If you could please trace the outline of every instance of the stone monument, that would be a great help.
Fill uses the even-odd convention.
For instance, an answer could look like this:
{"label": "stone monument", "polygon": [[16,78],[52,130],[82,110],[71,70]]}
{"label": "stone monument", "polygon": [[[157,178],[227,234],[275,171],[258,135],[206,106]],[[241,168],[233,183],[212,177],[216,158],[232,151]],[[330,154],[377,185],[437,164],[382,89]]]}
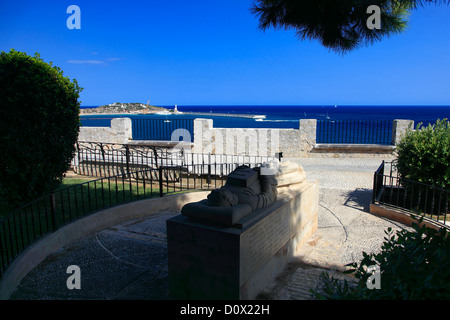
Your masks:
{"label": "stone monument", "polygon": [[294,163],[273,161],[256,168],[240,166],[228,176],[226,183],[222,188],[214,190],[204,200],[184,205],[179,216],[167,220],[169,287],[171,297],[184,299],[253,299],[271,281],[278,275],[300,247],[316,231],[318,218],[318,182],[308,181],[302,167]]}
{"label": "stone monument", "polygon": [[245,218],[253,212],[266,207],[275,202],[277,197],[277,181],[273,175],[261,175],[261,168],[251,168],[247,166],[239,166],[233,172],[229,174],[225,185],[219,189],[214,190],[208,195],[206,199],[196,203],[187,204],[182,208],[181,213],[186,216],[227,226],[232,226]]}

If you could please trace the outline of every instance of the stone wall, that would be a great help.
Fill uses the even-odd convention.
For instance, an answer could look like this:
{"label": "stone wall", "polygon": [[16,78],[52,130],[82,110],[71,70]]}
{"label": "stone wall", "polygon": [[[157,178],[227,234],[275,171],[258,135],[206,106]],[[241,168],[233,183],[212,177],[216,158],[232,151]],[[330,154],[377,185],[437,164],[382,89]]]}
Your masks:
{"label": "stone wall", "polygon": [[249,128],[213,128],[213,120],[209,119],[194,119],[194,153],[204,153],[238,155],[261,156],[274,156],[275,153],[282,152],[284,157],[299,157],[306,156],[314,148],[315,142],[316,120],[304,119],[306,120],[300,120],[299,129],[271,129]]}
{"label": "stone wall", "polygon": [[[194,139],[191,152],[201,154],[260,156],[274,156],[281,151],[283,157],[288,158],[315,157],[356,157],[377,156],[384,157],[392,155],[395,150],[395,145],[408,128],[415,123],[410,120],[393,120],[393,137],[391,146],[381,145],[341,144],[316,144],[317,119],[299,119],[299,129],[226,128],[215,128],[212,119],[194,119]],[[88,141],[123,144],[130,143],[132,139],[131,118],[119,118],[111,120],[111,127],[80,127],[79,141]],[[140,141],[132,141],[136,144]]]}
{"label": "stone wall", "polygon": [[396,145],[398,143],[401,138],[405,133],[410,126],[412,130],[413,128],[414,130],[414,121],[410,120],[394,120],[393,125],[392,145]]}
{"label": "stone wall", "polygon": [[317,119],[301,119],[299,122],[299,129],[265,129],[249,128],[245,129],[237,128],[214,128],[212,119],[194,119],[194,145],[193,152],[198,153],[225,154],[256,156],[272,156],[281,151],[284,158],[317,157],[356,157],[377,156],[384,157],[392,155],[395,150],[395,145],[410,125],[414,125],[412,120],[393,120],[393,142],[392,146],[368,144],[316,144]]}
{"label": "stone wall", "polygon": [[78,138],[78,141],[94,142],[111,143],[124,144],[129,142],[132,138],[132,123],[130,118],[116,118],[111,120],[111,127],[89,127],[81,126]]}

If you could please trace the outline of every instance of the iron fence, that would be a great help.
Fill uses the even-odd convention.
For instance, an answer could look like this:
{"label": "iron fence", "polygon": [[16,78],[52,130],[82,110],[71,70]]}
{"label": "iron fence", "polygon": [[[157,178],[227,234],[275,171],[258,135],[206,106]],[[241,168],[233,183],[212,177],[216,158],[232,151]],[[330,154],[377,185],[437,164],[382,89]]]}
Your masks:
{"label": "iron fence", "polygon": [[0,220],[0,278],[15,257],[30,245],[43,236],[56,230],[68,223],[93,212],[116,205],[157,195],[163,191],[157,187],[157,183],[144,177],[151,176],[151,170],[136,172],[132,175],[123,174],[91,181],[57,190],[38,199],[14,211]]}
{"label": "iron fence", "polygon": [[75,156],[72,162],[73,168],[76,174],[104,177],[121,174],[129,174],[134,171],[139,171],[158,168],[160,166],[169,166],[182,165],[183,153],[182,149],[175,149],[167,147],[149,146],[138,146],[123,144],[119,144],[92,142],[77,142],[76,147]]}
{"label": "iron fence", "polygon": [[345,143],[352,144],[379,144],[388,145],[392,144],[392,136],[393,120],[317,120],[316,143],[328,143],[341,144]]}
{"label": "iron fence", "polygon": [[372,202],[386,205],[410,211],[421,216],[426,217],[435,221],[444,227],[450,228],[446,225],[449,213],[450,197],[450,191],[426,184],[407,179],[401,178],[397,170],[394,162],[385,162],[383,161],[379,168],[375,171],[374,176]]}
{"label": "iron fence", "polygon": [[151,140],[168,141],[178,140],[180,136],[173,137],[173,134],[178,132],[177,129],[184,129],[183,134],[183,141],[193,142],[193,127],[194,119],[152,119],[132,118],[132,134],[133,140]]}
{"label": "iron fence", "polygon": [[[113,150],[110,161],[106,161],[107,157],[101,151],[106,149],[99,148],[87,157],[92,160],[93,154],[98,155],[105,160],[104,166],[109,166],[113,172],[111,163],[116,160],[120,167],[126,171],[116,175],[101,178],[57,190],[38,199],[3,217],[0,221],[0,279],[13,260],[30,245],[42,237],[77,219],[107,208],[137,200],[141,200],[153,197],[163,197],[164,195],[195,190],[208,190],[219,188],[225,184],[227,175],[241,165],[255,166],[260,165],[264,162],[264,158],[234,158],[234,162],[223,162],[230,157],[213,157],[209,155],[198,154],[190,158],[191,163],[174,163],[168,165],[167,161],[160,161],[157,166],[143,170],[132,171],[126,169],[137,168],[141,160],[134,162],[124,163],[116,159],[122,159],[122,151]],[[112,172],[104,169],[97,162],[97,167],[101,169],[99,173]],[[125,159],[127,154],[132,158],[132,152],[125,149]],[[150,149],[153,153],[157,149]]]}
{"label": "iron fence", "polygon": [[[73,168],[76,174],[100,177],[104,177],[121,174],[128,174],[134,171],[140,171],[150,169],[156,169],[161,166],[170,167],[183,167],[189,172],[201,165],[206,170],[213,165],[224,164],[245,164],[249,166],[255,166],[277,158],[268,156],[255,156],[191,153],[182,148],[173,147],[169,146],[165,147],[152,145],[141,145],[113,144],[93,142],[78,142],[76,145],[76,151],[72,163]],[[223,174],[229,174],[231,166],[223,166]],[[154,175],[154,179],[158,179],[157,175],[158,171],[151,171]]]}

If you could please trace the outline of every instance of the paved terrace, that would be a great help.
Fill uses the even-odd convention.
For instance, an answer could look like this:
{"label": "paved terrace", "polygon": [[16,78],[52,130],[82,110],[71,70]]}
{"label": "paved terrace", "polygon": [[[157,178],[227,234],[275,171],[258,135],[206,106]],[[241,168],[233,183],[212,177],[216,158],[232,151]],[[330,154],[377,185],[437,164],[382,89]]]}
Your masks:
{"label": "paved terrace", "polygon": [[[180,212],[162,212],[144,220],[128,222],[86,237],[62,249],[50,256],[26,277],[11,298],[14,299],[168,299],[168,284],[165,221]],[[388,227],[395,229],[406,228],[401,224],[374,216],[368,213],[371,196],[373,173],[384,159],[378,158],[330,159],[325,158],[289,159],[300,163],[304,168],[310,180],[320,180],[319,228],[303,247],[300,256],[288,266],[274,282],[268,285],[258,298],[272,300],[311,299],[310,289],[318,288],[320,274],[326,270],[332,275],[341,277],[340,271],[345,264],[359,260],[362,256],[362,251],[371,252],[379,250]],[[79,265],[81,272],[81,290],[67,290],[66,281],[69,276],[66,272],[68,265]]]}

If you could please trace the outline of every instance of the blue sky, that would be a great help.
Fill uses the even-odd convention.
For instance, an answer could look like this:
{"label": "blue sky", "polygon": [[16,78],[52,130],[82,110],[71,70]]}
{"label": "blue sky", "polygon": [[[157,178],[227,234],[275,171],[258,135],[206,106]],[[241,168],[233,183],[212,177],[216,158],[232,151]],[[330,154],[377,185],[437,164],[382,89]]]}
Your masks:
{"label": "blue sky", "polygon": [[[115,102],[138,102],[156,105],[400,105],[450,105],[450,6],[432,6],[414,11],[410,17],[409,29],[404,33],[342,56],[322,47],[315,41],[299,41],[292,31],[259,31],[257,18],[249,12],[250,0],[211,1],[84,1],[0,1],[0,51],[8,51],[12,48],[32,54],[38,51],[44,60],[62,68],[65,75],[76,79],[84,89],[80,98],[82,106],[99,105]],[[70,5],[78,5],[81,10],[81,30],[69,30],[65,24],[70,15],[66,11]]]}

